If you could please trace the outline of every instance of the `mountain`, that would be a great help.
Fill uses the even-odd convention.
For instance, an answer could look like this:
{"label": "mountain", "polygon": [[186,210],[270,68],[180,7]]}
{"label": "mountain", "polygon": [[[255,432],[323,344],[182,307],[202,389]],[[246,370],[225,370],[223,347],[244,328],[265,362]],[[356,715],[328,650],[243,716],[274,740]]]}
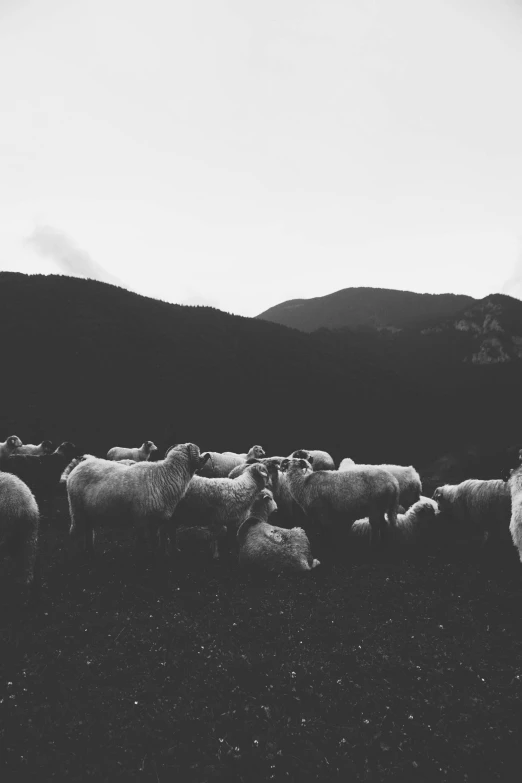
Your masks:
{"label": "mountain", "polygon": [[296,448],[324,448],[338,461],[347,455],[360,462],[397,462],[422,466],[443,455],[465,453],[471,443],[500,451],[522,439],[519,405],[522,389],[522,302],[498,295],[469,303],[455,315],[397,331],[322,329],[310,334],[260,319],[242,318],[207,307],[180,306],[158,301],[100,282],[69,277],[0,273],[0,327],[2,331],[2,383],[0,387],[0,440],[14,433],[27,442],[71,440],[86,452],[103,454],[114,445],[133,446],[152,438],[161,450],[174,443],[192,441],[204,449],[243,451],[258,442],[271,454],[287,454]]}
{"label": "mountain", "polygon": [[423,294],[387,289],[359,287],[361,288],[347,288],[325,296],[308,299],[299,299],[286,301],[269,309],[255,317],[308,332],[324,327],[331,329],[346,327],[402,328],[419,324],[431,319],[438,319],[453,315],[475,301],[472,297],[452,294]]}

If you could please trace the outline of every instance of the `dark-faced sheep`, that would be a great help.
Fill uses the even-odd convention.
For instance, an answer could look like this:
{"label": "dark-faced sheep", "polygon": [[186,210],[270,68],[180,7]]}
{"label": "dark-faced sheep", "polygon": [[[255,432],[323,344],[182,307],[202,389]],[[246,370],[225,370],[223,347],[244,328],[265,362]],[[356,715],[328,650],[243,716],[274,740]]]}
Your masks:
{"label": "dark-faced sheep", "polygon": [[109,460],[118,461],[126,459],[130,459],[137,462],[149,460],[152,453],[158,450],[153,441],[146,441],[138,448],[114,447],[108,451],[106,459]]}
{"label": "dark-faced sheep", "polygon": [[237,532],[237,539],[239,547],[239,564],[244,568],[254,571],[266,571],[278,573],[302,572],[311,570],[320,564],[318,560],[312,558],[310,543],[306,534],[301,528],[285,529],[271,525],[268,521],[269,517],[277,508],[272,493],[265,488],[257,497],[252,507],[250,515],[240,526]]}
{"label": "dark-faced sheep", "polygon": [[198,446],[191,443],[178,445],[170,451],[165,459],[155,462],[143,461],[131,466],[123,466],[107,460],[89,457],[79,463],[70,474],[67,480],[67,487],[71,520],[70,533],[72,543],[79,537],[83,537],[86,550],[93,552],[95,530],[117,527],[134,530],[139,541],[145,537],[150,541],[157,538],[163,527],[170,521],[194,474],[209,459],[207,454],[201,455]]}
{"label": "dark-faced sheep", "polygon": [[333,532],[337,529],[348,529],[356,520],[368,514],[374,544],[380,541],[383,533],[387,528],[385,515],[387,515],[389,525],[396,525],[399,490],[398,481],[387,471],[377,468],[356,466],[351,470],[343,472],[333,471],[313,471],[309,461],[301,459],[289,459],[282,462],[281,469],[286,472],[289,491],[311,521],[315,530]]}
{"label": "dark-faced sheep", "polygon": [[[0,559],[2,573],[13,576],[20,579],[25,586],[31,587],[36,591],[38,587],[38,571],[37,567],[38,553],[39,511],[35,498],[26,484],[16,476],[6,473],[0,473]],[[14,569],[9,569],[10,564],[14,564]]]}

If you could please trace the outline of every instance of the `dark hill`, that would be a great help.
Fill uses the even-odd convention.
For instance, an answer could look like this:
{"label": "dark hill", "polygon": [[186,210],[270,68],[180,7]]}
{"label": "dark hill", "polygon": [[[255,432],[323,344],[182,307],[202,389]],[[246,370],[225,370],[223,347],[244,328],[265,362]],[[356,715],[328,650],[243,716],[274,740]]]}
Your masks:
{"label": "dark hill", "polygon": [[371,327],[378,328],[387,327],[402,328],[422,323],[430,319],[440,319],[458,312],[475,301],[472,297],[452,294],[423,294],[387,289],[361,287],[359,288],[347,288],[325,296],[308,299],[299,299],[287,301],[273,307],[258,315],[257,318],[274,322],[308,332],[324,327],[331,329],[346,327]]}
{"label": "dark hill", "polygon": [[[358,461],[423,463],[474,444],[498,443],[500,448],[520,441],[519,401],[522,389],[522,365],[515,327],[522,336],[522,304],[507,297],[491,298],[428,330],[378,331],[322,330],[309,334],[262,320],[230,315],[211,308],[173,305],[150,299],[107,284],[68,277],[0,273],[0,324],[3,334],[0,439],[15,433],[27,442],[71,440],[86,451],[102,454],[113,445],[139,445],[144,439],[153,439],[161,449],[175,442],[194,441],[204,449],[244,450],[259,442],[270,452],[287,454],[295,448],[325,448],[337,460],[349,455]],[[492,328],[512,353],[501,361],[481,361],[499,346],[486,343]]]}

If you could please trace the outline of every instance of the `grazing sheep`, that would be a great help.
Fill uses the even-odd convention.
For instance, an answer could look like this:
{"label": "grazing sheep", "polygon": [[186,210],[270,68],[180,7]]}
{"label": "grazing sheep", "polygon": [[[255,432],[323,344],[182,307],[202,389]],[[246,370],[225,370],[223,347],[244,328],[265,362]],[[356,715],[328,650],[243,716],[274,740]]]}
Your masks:
{"label": "grazing sheep", "polygon": [[398,482],[389,472],[375,467],[366,467],[356,466],[348,471],[313,471],[309,461],[301,459],[288,459],[282,463],[281,470],[286,472],[289,489],[293,497],[319,530],[332,532],[336,529],[348,528],[365,513],[369,516],[372,543],[376,544],[387,527],[385,517],[387,513],[389,525],[396,525],[399,490]]}
{"label": "grazing sheep", "polygon": [[155,462],[143,461],[133,466],[124,466],[94,457],[88,457],[77,465],[67,478],[67,487],[71,520],[70,532],[71,540],[83,535],[86,550],[92,552],[94,548],[94,536],[97,528],[133,527],[139,539],[145,535],[150,541],[172,517],[196,470],[200,468],[208,458],[208,454],[201,455],[198,447],[190,442],[171,449],[165,459]]}
{"label": "grazing sheep", "polygon": [[38,456],[40,455],[52,453],[55,449],[55,448],[51,441],[47,440],[43,440],[39,445],[27,444],[22,445],[16,448],[13,453],[16,454],[30,454]]}
{"label": "grazing sheep", "polygon": [[237,454],[233,452],[210,452],[210,458],[199,475],[208,478],[226,478],[235,467],[242,465],[249,459],[260,459],[266,455],[261,446],[253,446],[247,454]]}
{"label": "grazing sheep", "polygon": [[23,445],[22,442],[18,436],[9,436],[5,442],[0,442],[0,458],[7,457],[17,452],[15,450],[19,448]]}
{"label": "grazing sheep", "polygon": [[438,504],[440,511],[461,525],[464,533],[479,534],[483,541],[508,539],[511,514],[511,501],[510,484],[500,480],[484,480],[470,479],[456,485],[443,485],[435,490],[433,498]]}
{"label": "grazing sheep", "polygon": [[25,585],[32,588],[36,591],[38,587],[38,551],[39,511],[35,498],[27,485],[16,476],[5,473],[0,473],[0,561],[10,558],[14,562],[16,567],[15,572]]}
{"label": "grazing sheep", "polygon": [[[441,526],[436,518],[439,514],[438,505],[433,499],[422,496],[419,500],[409,508],[406,513],[397,515],[397,525],[390,528],[389,536],[390,544],[398,547],[413,546],[424,543],[429,544],[441,533]],[[354,522],[350,531],[350,538],[370,540],[371,530],[368,518]]]}
{"label": "grazing sheep", "polygon": [[224,478],[208,478],[194,475],[182,500],[179,504],[172,518],[172,531],[179,527],[205,527],[211,530],[217,530],[224,526],[235,535],[236,529],[247,516],[254,501],[259,492],[266,487],[269,477],[267,468],[261,464],[252,464],[239,476],[234,479]]}
{"label": "grazing sheep", "polygon": [[41,455],[15,454],[11,456],[0,458],[0,470],[16,475],[25,482],[34,494],[40,510],[47,503],[47,513],[50,513],[51,505],[58,487],[64,470],[74,458],[81,454],[74,444],[64,441],[53,453]]}
{"label": "grazing sheep", "polygon": [[252,507],[250,516],[241,524],[237,532],[237,538],[239,546],[239,563],[242,567],[254,570],[267,570],[273,572],[297,572],[310,571],[321,563],[317,560],[312,558],[310,543],[306,534],[300,527],[289,530],[268,524],[268,518],[277,508],[271,490],[265,489],[258,495]]}
{"label": "grazing sheep", "polygon": [[154,453],[158,449],[152,441],[145,441],[140,448],[113,447],[108,451],[106,459],[108,460],[119,461],[126,459],[130,459],[136,462],[144,461],[148,461],[153,451]]}
{"label": "grazing sheep", "polygon": [[[422,491],[422,485],[420,477],[417,471],[411,465],[410,467],[384,464],[374,466],[366,465],[358,465],[363,468],[374,467],[386,470],[390,473],[397,479],[399,486],[399,504],[406,510],[420,499]],[[339,467],[339,471],[343,471],[352,470],[356,465],[352,460],[344,459]]]}
{"label": "grazing sheep", "polygon": [[[323,470],[335,470],[335,464],[333,459],[327,452],[319,450],[310,450],[300,449],[293,452],[288,458],[291,459],[302,459],[309,460],[311,463],[314,471]],[[312,456],[312,460],[308,459]]]}

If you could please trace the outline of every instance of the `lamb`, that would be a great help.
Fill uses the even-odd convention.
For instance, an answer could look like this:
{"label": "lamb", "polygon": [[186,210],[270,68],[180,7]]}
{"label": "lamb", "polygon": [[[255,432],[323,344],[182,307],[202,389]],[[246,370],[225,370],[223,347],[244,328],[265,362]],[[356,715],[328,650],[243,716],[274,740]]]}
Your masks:
{"label": "lamb", "polygon": [[319,450],[309,450],[301,449],[293,452],[288,458],[291,459],[295,458],[308,460],[310,456],[312,459],[311,463],[314,471],[323,470],[335,470],[335,464],[333,459],[327,452]]}
{"label": "lamb", "polygon": [[444,485],[436,489],[432,498],[438,503],[440,511],[456,522],[463,526],[463,530],[472,534],[479,534],[484,543],[487,539],[499,540],[507,539],[511,516],[511,494],[510,489],[513,485],[507,483],[502,480],[484,480],[470,479],[455,485]]}
{"label": "lamb", "polygon": [[14,575],[21,579],[25,585],[37,592],[39,585],[38,550],[39,518],[39,511],[35,498],[27,485],[17,476],[6,473],[0,473],[0,562],[9,557],[15,564]]}
{"label": "lamb", "polygon": [[309,571],[320,565],[319,561],[312,558],[310,544],[305,532],[300,527],[289,530],[268,524],[268,516],[278,508],[270,491],[265,489],[258,495],[251,509],[251,514],[240,526],[237,532],[237,538],[239,546],[239,566],[253,570],[267,570],[271,572],[298,572]]}
{"label": "lamb", "polygon": [[114,447],[109,450],[106,458],[107,460],[120,461],[124,459],[131,459],[137,462],[149,460],[153,452],[157,451],[157,448],[152,441],[145,441],[140,448],[136,448]]}
{"label": "lamb", "polygon": [[510,492],[512,510],[511,515],[509,528],[513,544],[518,551],[520,561],[522,562],[522,467],[522,465],[512,471],[508,484]]}
{"label": "lamb", "polygon": [[[439,515],[438,504],[433,500],[422,495],[419,500],[409,508],[406,513],[397,515],[397,525],[390,528],[390,544],[401,548],[414,546],[423,543],[432,544],[435,537],[441,534],[442,530],[440,525],[435,523],[436,519]],[[356,521],[352,526],[349,537],[366,540],[370,540],[371,530],[368,518]]]}
{"label": "lamb", "polygon": [[194,476],[172,519],[172,528],[183,527],[202,526],[214,531],[225,525],[228,530],[235,534],[237,528],[246,517],[258,493],[267,486],[269,476],[267,468],[261,464],[251,464],[241,475],[234,479],[224,478],[210,478]]}
{"label": "lamb", "polygon": [[5,442],[0,442],[0,458],[7,457],[14,453],[16,453],[16,449],[22,446],[22,442],[18,436],[9,436]]}
{"label": "lamb", "polygon": [[336,529],[348,528],[365,513],[369,516],[372,544],[377,544],[386,528],[385,513],[388,517],[388,523],[392,526],[396,525],[399,490],[398,482],[389,472],[377,467],[367,467],[357,466],[348,471],[313,471],[309,461],[301,459],[289,459],[282,462],[281,469],[286,472],[289,490],[295,500],[311,520],[315,528],[324,531],[332,532]]}
{"label": "lamb", "polygon": [[238,454],[231,452],[209,452],[211,456],[204,468],[200,473],[201,477],[212,478],[223,478],[228,477],[230,472],[236,467],[242,465],[249,459],[260,459],[266,455],[261,446],[253,446],[247,454]]}
{"label": "lamb", "polygon": [[48,440],[43,440],[39,445],[29,444],[25,444],[18,447],[14,450],[13,454],[29,454],[39,456],[39,455],[48,454],[52,453],[55,449],[55,448],[52,442]]}
{"label": "lamb", "polygon": [[94,538],[96,529],[102,527],[133,527],[138,540],[146,536],[149,541],[159,532],[161,537],[163,528],[172,517],[180,500],[184,496],[194,474],[208,459],[208,453],[201,455],[198,446],[187,442],[171,449],[165,459],[155,462],[143,461],[131,466],[124,466],[94,457],[88,457],[77,465],[67,478],[67,488],[71,521],[69,539],[73,542],[83,535],[86,551],[94,553]]}
{"label": "lamb", "polygon": [[50,508],[59,484],[63,472],[72,459],[81,454],[74,444],[65,441],[52,453],[38,456],[26,454],[13,454],[12,456],[0,458],[0,470],[14,474],[24,481],[34,494],[38,505],[42,509],[42,504],[47,504],[47,512],[50,513]]}
{"label": "lamb", "polygon": [[[395,465],[381,464],[376,466],[362,465],[358,467],[377,467],[386,470],[394,476],[398,481],[400,493],[399,498],[400,505],[406,510],[420,499],[422,491],[422,485],[420,477],[417,471],[411,466],[408,467]],[[348,458],[340,462],[339,471],[344,471],[353,469],[356,465],[353,461]]]}

